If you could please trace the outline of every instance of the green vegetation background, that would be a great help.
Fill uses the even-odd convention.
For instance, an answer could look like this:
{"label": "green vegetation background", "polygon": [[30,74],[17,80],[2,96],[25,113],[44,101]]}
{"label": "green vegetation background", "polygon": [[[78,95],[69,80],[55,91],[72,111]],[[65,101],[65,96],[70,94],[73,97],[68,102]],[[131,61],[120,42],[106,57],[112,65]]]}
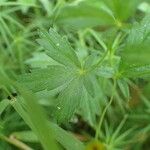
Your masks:
{"label": "green vegetation background", "polygon": [[0,0],[0,150],[62,150],[150,150],[150,44],[150,0]]}

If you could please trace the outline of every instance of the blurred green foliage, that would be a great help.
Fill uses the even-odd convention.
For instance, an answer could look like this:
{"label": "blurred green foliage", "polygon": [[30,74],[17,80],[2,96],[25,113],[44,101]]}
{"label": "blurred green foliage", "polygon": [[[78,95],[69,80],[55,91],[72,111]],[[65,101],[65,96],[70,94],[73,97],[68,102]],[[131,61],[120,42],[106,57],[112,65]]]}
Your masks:
{"label": "blurred green foliage", "polygon": [[10,149],[15,150],[19,149],[30,150],[34,149],[37,150],[87,150],[103,149],[110,150],[149,150],[150,144],[150,57],[150,0],[44,0],[0,0],[0,150]]}

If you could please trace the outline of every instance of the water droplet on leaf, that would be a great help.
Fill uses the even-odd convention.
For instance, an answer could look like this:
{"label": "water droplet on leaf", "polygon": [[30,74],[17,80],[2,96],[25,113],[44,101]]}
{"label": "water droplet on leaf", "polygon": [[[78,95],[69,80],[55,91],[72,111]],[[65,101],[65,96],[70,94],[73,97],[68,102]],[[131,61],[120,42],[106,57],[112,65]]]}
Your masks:
{"label": "water droplet on leaf", "polygon": [[62,108],[58,107],[56,108],[60,110]]}

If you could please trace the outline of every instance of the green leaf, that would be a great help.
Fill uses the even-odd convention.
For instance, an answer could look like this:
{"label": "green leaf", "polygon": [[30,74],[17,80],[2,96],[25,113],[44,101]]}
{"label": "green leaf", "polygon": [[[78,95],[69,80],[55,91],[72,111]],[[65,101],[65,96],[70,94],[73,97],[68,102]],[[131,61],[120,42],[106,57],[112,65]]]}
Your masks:
{"label": "green leaf", "polygon": [[42,31],[41,36],[41,38],[37,40],[41,45],[45,49],[47,53],[53,60],[57,61],[57,62],[62,65],[51,65],[44,69],[38,69],[31,72],[33,73],[25,74],[20,76],[18,81],[20,82],[29,89],[36,92],[39,91],[46,89],[48,90],[52,90],[61,86],[62,86],[71,80],[77,73],[78,68],[76,67],[80,67],[80,63],[74,51],[68,42],[66,38],[63,38],[57,33],[52,29],[51,28],[48,34],[46,31]]}
{"label": "green leaf", "polygon": [[112,78],[114,76],[115,72],[113,68],[108,66],[101,66],[97,71],[97,75],[105,78]]}
{"label": "green leaf", "polygon": [[126,68],[123,72],[122,70],[121,76],[124,77],[132,78],[145,77],[149,77],[150,75],[150,65],[142,65],[138,66],[133,66]]}
{"label": "green leaf", "polygon": [[117,81],[120,89],[125,98],[129,99],[130,94],[129,93],[129,87],[127,83],[124,79],[119,80]]}
{"label": "green leaf", "polygon": [[93,97],[95,96],[94,86],[93,81],[93,76],[91,75],[85,75],[85,77],[83,77],[83,83],[88,93]]}
{"label": "green leaf", "polygon": [[41,69],[33,70],[32,73],[24,74],[20,76],[18,81],[28,88],[29,89],[36,92],[38,91],[45,90],[43,89],[51,90],[63,85],[72,79],[74,75],[73,71],[68,68],[58,65],[52,65],[44,69]]}
{"label": "green leaf", "polygon": [[[149,37],[150,37],[149,32],[150,34],[150,15],[148,15],[139,23],[135,23],[132,28],[129,32],[129,36],[127,40],[127,43],[126,44],[130,45],[128,46],[133,45],[137,45],[142,43],[142,44],[148,40],[150,40]],[[138,37],[137,35],[138,33]]]}
{"label": "green leaf", "polygon": [[[46,114],[45,113],[41,107],[41,106],[37,104],[37,99],[31,92],[26,90],[19,85],[18,84],[14,84],[14,86],[18,89],[24,100],[25,105],[26,105],[24,113],[25,115],[25,119],[30,119],[29,120],[31,124],[30,125],[30,126],[33,131],[34,131],[42,145],[44,149],[44,150],[48,150],[52,148],[53,149],[57,150],[57,147],[55,141],[54,143],[52,128],[48,125],[47,118]],[[22,106],[18,109],[16,110],[21,110],[21,113],[20,111],[17,113],[21,114],[20,113],[22,114],[22,109],[24,108],[21,108]],[[21,101],[21,99],[16,99],[16,101]],[[14,103],[15,103],[15,100],[11,102]],[[26,117],[27,114],[27,118]],[[28,121],[27,123],[29,123]]]}
{"label": "green leaf", "polygon": [[0,104],[0,116],[2,113],[5,109],[10,103],[9,100],[5,99],[1,101]]}
{"label": "green leaf", "polygon": [[134,127],[123,130],[122,128],[125,126],[126,119],[127,117],[125,116],[123,120],[119,123],[117,127],[115,128],[112,126],[108,126],[107,122],[105,125],[105,136],[104,134],[105,143],[109,146],[114,148],[112,149],[118,150],[122,150],[127,144],[131,142],[131,140],[128,140],[130,136],[130,133],[134,131]]}
{"label": "green leaf", "polygon": [[118,69],[120,62],[120,57],[118,56],[113,55],[113,58],[111,55],[111,57],[106,53],[104,56],[104,61],[101,62],[103,63],[99,65],[96,70],[96,75],[97,75],[104,78],[113,78],[115,76],[116,72]]}
{"label": "green leaf", "polygon": [[37,40],[41,46],[45,49],[47,54],[53,59],[61,64],[66,65],[64,66],[76,67],[80,67],[80,63],[74,51],[70,45],[66,38],[63,37],[63,38],[56,32],[52,29],[50,29],[48,34],[46,31],[42,30],[41,34],[40,35],[41,38]]}
{"label": "green leaf", "polygon": [[16,132],[12,133],[13,136],[15,136],[15,138],[26,142],[32,142],[30,143],[34,142],[38,142],[39,141],[36,135],[33,131],[27,130],[28,131],[24,131]]}
{"label": "green leaf", "polygon": [[78,106],[80,106],[81,99],[82,97],[83,87],[82,80],[79,78],[75,79],[73,79],[67,86],[64,90],[61,91],[58,97],[57,101],[58,101],[56,106],[57,108],[55,114],[58,122],[61,123],[67,121],[71,118],[75,111]]}
{"label": "green leaf", "polygon": [[83,1],[76,4],[72,4],[66,5],[60,9],[59,14],[57,17],[56,22],[57,23],[60,25],[63,25],[68,27],[69,28],[75,29],[79,29],[83,28],[92,27],[100,25],[109,25],[114,23],[114,19],[108,12],[101,8],[101,2],[98,8],[93,1],[92,4],[85,1]]}
{"label": "green leaf", "polygon": [[53,128],[54,132],[54,136],[57,141],[67,150],[84,150],[85,148],[84,144],[81,142],[70,133],[66,133],[68,132],[64,130],[57,125],[52,123],[51,126]]}
{"label": "green leaf", "polygon": [[83,99],[85,100],[81,101],[81,104],[80,109],[81,107],[80,113],[81,115],[85,120],[86,121],[92,126],[95,127],[96,121],[96,115],[98,115],[100,111],[99,108],[100,108],[99,105],[99,100],[98,98],[94,98],[90,96],[88,92],[84,89]]}
{"label": "green leaf", "polygon": [[[61,128],[57,125],[53,123],[50,123],[51,127],[52,128],[54,133],[54,137],[58,143],[59,142],[66,150],[84,150],[84,144],[81,142],[70,133],[69,133],[63,129]],[[28,130],[28,131],[15,132],[11,135],[14,135],[16,138],[26,142],[37,142],[39,141],[37,137],[34,132]]]}
{"label": "green leaf", "polygon": [[123,60],[128,63],[132,65],[133,64],[141,64],[145,65],[146,64],[150,64],[150,51],[149,53],[150,47],[150,15],[147,15],[142,21],[141,23],[135,24],[131,30],[129,31],[129,35],[125,44],[124,49],[122,56]]}
{"label": "green leaf", "polygon": [[49,66],[50,65],[59,65],[59,63],[55,61],[43,52],[35,52],[37,53],[33,53],[33,57],[31,58],[26,60],[25,63],[29,65],[33,68],[45,68]]}
{"label": "green leaf", "polygon": [[124,1],[125,0],[103,0],[104,2],[107,6],[113,13],[116,19],[120,21],[125,21],[131,16],[134,14],[140,1],[141,0],[126,0],[125,4]]}
{"label": "green leaf", "polygon": [[[46,67],[48,68],[34,70],[30,73],[21,75],[18,81],[24,85],[24,86],[33,91],[36,92],[47,89],[48,90],[59,89],[58,91],[58,95],[54,104],[55,104],[56,108],[54,111],[54,116],[58,122],[58,123],[62,123],[66,121],[69,121],[81,103],[82,98],[84,91],[83,93],[83,88],[85,88],[88,93],[93,97],[95,96],[94,86],[93,80],[96,76],[92,73],[94,72],[89,71],[93,64],[89,65],[88,64],[90,63],[86,62],[85,66],[81,68],[80,63],[75,53],[66,40],[62,39],[60,35],[58,35],[55,31],[51,29],[49,35],[47,32],[43,31],[41,35],[41,39],[38,40],[41,44],[46,50],[47,54],[54,60],[60,63],[60,65],[51,65]],[[58,43],[59,41],[59,45],[57,45]]]}

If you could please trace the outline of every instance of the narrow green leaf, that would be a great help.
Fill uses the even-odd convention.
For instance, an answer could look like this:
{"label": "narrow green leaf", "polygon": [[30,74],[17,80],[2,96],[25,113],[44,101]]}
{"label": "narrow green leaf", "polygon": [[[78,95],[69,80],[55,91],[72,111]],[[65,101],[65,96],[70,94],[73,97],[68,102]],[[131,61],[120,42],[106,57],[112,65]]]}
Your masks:
{"label": "narrow green leaf", "polygon": [[51,124],[51,128],[52,127],[54,131],[54,135],[57,141],[67,150],[84,150],[85,148],[84,144],[81,142],[71,134],[64,130],[55,124]]}
{"label": "narrow green leaf", "polygon": [[[70,133],[69,133],[63,129],[61,128],[57,125],[53,123],[50,123],[51,127],[52,128],[54,133],[54,137],[58,143],[59,142],[66,150],[84,150],[84,144],[81,142]],[[39,141],[37,137],[34,132],[28,130],[28,131],[15,132],[11,135],[14,135],[16,138],[26,142],[37,142]]]}
{"label": "narrow green leaf", "polygon": [[0,104],[0,116],[2,113],[10,103],[9,100],[5,99],[1,101]]}
{"label": "narrow green leaf", "polygon": [[26,108],[27,113],[31,121],[34,128],[32,128],[33,130],[36,134],[42,145],[44,149],[44,150],[48,150],[52,149],[57,150],[57,148],[56,144],[53,139],[53,133],[49,125],[48,126],[47,118],[42,108],[37,103],[37,99],[32,93],[27,91],[20,86],[21,85],[17,85],[16,84],[17,88],[22,95],[26,104],[27,107]]}
{"label": "narrow green leaf", "polygon": [[98,69],[97,70],[97,75],[105,78],[112,78],[114,76],[115,72],[113,68],[108,66],[102,66]]}
{"label": "narrow green leaf", "polygon": [[15,138],[23,141],[28,142],[34,143],[39,141],[37,137],[33,131],[28,130],[26,131],[15,132],[11,135],[15,136]]}
{"label": "narrow green leaf", "polygon": [[117,81],[120,89],[125,98],[129,99],[130,94],[129,93],[129,87],[127,83],[124,79],[119,80]]}

